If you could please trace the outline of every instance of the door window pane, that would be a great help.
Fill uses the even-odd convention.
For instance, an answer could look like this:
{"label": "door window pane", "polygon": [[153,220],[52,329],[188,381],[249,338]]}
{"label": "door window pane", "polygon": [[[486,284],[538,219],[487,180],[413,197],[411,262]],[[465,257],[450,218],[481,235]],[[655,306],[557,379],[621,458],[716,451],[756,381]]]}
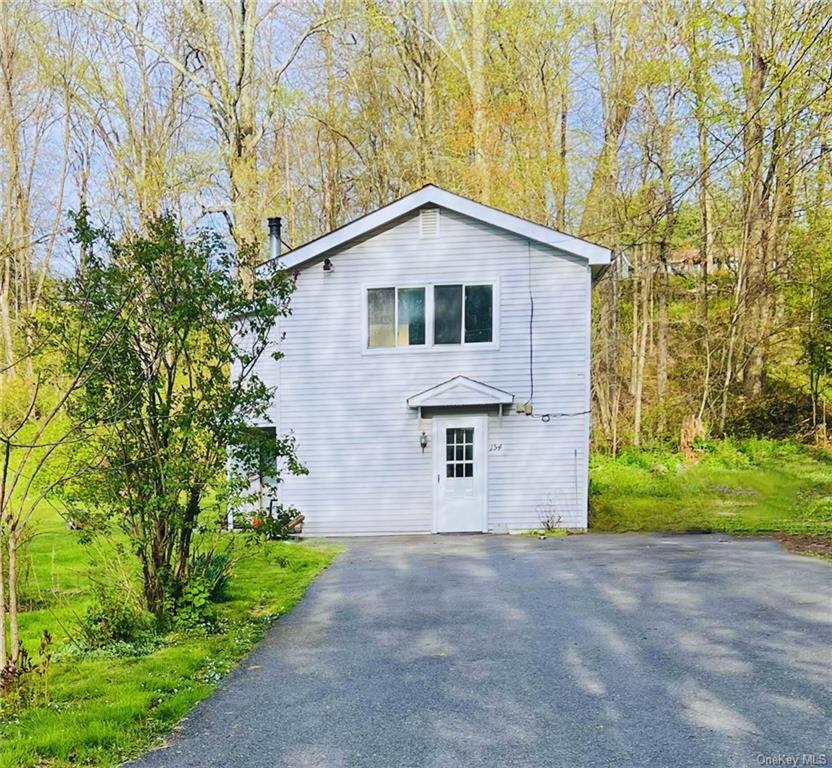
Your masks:
{"label": "door window pane", "polygon": [[399,288],[398,293],[398,345],[421,345],[425,343],[425,288]]}
{"label": "door window pane", "polygon": [[493,292],[491,285],[466,285],[465,290],[465,343],[492,342],[492,335]]}
{"label": "door window pane", "polygon": [[434,344],[457,344],[461,342],[462,313],[462,285],[434,286]]}
{"label": "door window pane", "polygon": [[384,347],[395,346],[395,288],[377,288],[368,290],[368,347]]}
{"label": "door window pane", "polygon": [[446,478],[470,478],[474,476],[473,469],[473,448],[474,430],[470,428],[446,428]]}

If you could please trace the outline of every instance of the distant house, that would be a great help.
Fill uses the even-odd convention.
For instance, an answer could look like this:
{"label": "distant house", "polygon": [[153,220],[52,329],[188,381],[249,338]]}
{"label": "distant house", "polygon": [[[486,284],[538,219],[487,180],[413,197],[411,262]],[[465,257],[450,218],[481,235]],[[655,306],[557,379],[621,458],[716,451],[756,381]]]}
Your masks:
{"label": "distant house", "polygon": [[305,532],[320,535],[510,531],[537,528],[545,517],[565,527],[584,528],[587,523],[587,478],[590,419],[590,312],[592,279],[610,263],[609,250],[430,185],[291,251],[280,255],[278,221],[272,220],[272,252],[284,267],[299,271],[291,316],[281,321],[273,342],[286,355],[278,362],[264,357],[258,374],[277,390],[267,429],[293,434],[309,476],[285,476],[280,499],[306,515]]}

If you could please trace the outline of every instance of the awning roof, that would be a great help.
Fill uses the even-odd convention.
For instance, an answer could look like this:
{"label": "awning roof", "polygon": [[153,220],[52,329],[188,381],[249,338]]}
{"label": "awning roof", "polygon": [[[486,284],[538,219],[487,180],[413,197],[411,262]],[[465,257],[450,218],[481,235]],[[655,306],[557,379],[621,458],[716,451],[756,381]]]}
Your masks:
{"label": "awning roof", "polygon": [[509,405],[514,401],[514,395],[506,391],[475,380],[465,376],[459,375],[408,398],[407,403],[409,408],[468,406],[480,406]]}

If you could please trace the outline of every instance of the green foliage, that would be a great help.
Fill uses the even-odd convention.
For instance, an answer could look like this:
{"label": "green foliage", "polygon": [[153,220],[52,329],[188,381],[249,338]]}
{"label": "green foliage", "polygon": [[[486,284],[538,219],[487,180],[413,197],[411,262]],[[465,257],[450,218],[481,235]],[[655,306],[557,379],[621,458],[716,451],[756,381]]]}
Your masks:
{"label": "green foliage", "polygon": [[[193,538],[204,512],[243,500],[251,477],[259,476],[276,485],[278,459],[282,459],[288,471],[301,471],[291,439],[272,439],[270,453],[253,436],[249,425],[265,419],[273,392],[254,373],[254,365],[265,353],[276,319],[287,312],[294,279],[282,271],[260,272],[249,290],[235,277],[235,257],[217,234],[205,232],[186,240],[172,216],[150,220],[141,234],[118,237],[91,224],[86,210],[75,215],[75,237],[85,256],[75,276],[66,282],[59,300],[51,305],[43,321],[67,364],[98,343],[107,353],[85,373],[82,390],[72,400],[72,414],[84,422],[84,444],[78,447],[95,459],[83,477],[62,487],[63,499],[84,513],[81,520],[88,534],[121,528],[141,565],[145,606],[159,617],[178,605],[186,582]],[[232,472],[226,471],[230,453]]]}
{"label": "green foliage", "polygon": [[53,640],[48,630],[42,630],[37,661],[27,651],[25,646],[21,646],[21,658],[16,666],[8,665],[0,671],[0,722],[17,717],[26,707],[39,706],[48,706],[50,702],[49,693],[49,672],[53,656],[52,644]]}
{"label": "green foliage", "polygon": [[708,441],[699,446],[699,460],[693,464],[685,461],[684,456],[663,450],[626,451],[616,458],[601,453],[593,454],[590,467],[590,528],[594,530],[623,531],[707,531],[811,533],[832,535],[832,453],[825,449],[810,447],[794,442],[755,438],[738,441],[728,439]]}
{"label": "green foliage", "polygon": [[218,552],[213,549],[207,552],[201,553],[194,558],[189,570],[190,580],[199,579],[206,585],[211,601],[219,601],[225,597],[229,580],[232,574],[234,566],[234,560],[229,552]]}
{"label": "green foliage", "polygon": [[726,432],[738,438],[765,437],[780,440],[786,440],[808,434],[812,415],[812,402],[810,394],[805,388],[781,379],[773,378],[767,382],[767,388],[765,392],[752,398],[739,395],[735,398],[729,415],[726,421]]}
{"label": "green foliage", "polygon": [[122,590],[109,588],[99,584],[95,589],[93,602],[87,609],[80,623],[79,629],[82,641],[81,648],[88,650],[97,649],[118,644],[123,646],[144,645],[155,636],[157,627],[155,617],[143,609],[127,594]]}
{"label": "green foliage", "polygon": [[[226,599],[213,605],[217,615],[216,632],[175,632],[144,646],[119,644],[81,652],[72,643],[77,618],[95,601],[85,574],[91,549],[78,542],[78,532],[70,531],[51,509],[44,508],[35,522],[40,533],[32,542],[32,577],[47,605],[21,615],[24,645],[36,649],[45,627],[54,628],[56,650],[49,670],[49,700],[37,697],[12,717],[0,720],[0,768],[67,768],[72,765],[115,766],[160,740],[195,703],[209,694],[229,670],[260,638],[269,625],[294,605],[315,575],[328,564],[338,549],[286,542],[266,542],[261,546],[247,548],[234,558],[237,567],[226,586]],[[96,540],[101,558],[114,557],[112,541]],[[123,541],[123,534],[115,533],[113,538]]]}
{"label": "green foliage", "polygon": [[201,630],[207,632],[214,631],[216,624],[216,612],[212,603],[211,586],[205,577],[191,576],[184,584],[179,595],[176,599],[175,612],[175,627],[180,630],[185,631]]}

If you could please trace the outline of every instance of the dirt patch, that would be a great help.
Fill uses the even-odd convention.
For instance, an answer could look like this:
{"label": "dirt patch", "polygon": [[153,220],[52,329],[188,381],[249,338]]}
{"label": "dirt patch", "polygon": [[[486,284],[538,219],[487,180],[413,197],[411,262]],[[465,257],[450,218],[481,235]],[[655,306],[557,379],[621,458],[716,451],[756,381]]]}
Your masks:
{"label": "dirt patch", "polygon": [[821,557],[825,559],[832,560],[832,536],[812,534],[794,534],[780,533],[775,535],[782,543],[787,550],[801,554],[817,556]]}

